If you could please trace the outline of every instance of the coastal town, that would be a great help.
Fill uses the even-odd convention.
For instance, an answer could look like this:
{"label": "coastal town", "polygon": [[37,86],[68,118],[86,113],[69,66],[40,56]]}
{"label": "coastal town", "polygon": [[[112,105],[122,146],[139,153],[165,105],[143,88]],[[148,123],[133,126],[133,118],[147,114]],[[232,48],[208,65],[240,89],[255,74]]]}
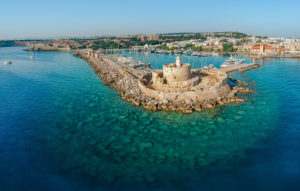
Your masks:
{"label": "coastal town", "polygon": [[149,51],[159,53],[176,53],[194,56],[207,56],[209,55],[216,56],[224,54],[232,54],[258,58],[271,57],[300,57],[300,39],[290,38],[281,38],[269,37],[253,36],[242,33],[234,32],[217,32],[215,33],[191,33],[138,35],[109,36],[89,38],[78,38],[43,40],[4,41],[0,41],[0,46],[23,46],[30,47],[34,50],[54,50],[69,51],[81,49],[89,49],[103,51],[131,50],[138,51]]}
{"label": "coastal town", "polygon": [[[74,55],[84,59],[91,65],[98,76],[102,78],[104,83],[110,85],[116,89],[124,99],[138,106],[142,106],[146,109],[156,111],[162,110],[167,111],[179,111],[183,113],[190,113],[207,109],[212,109],[219,105],[223,105],[229,103],[239,103],[245,101],[237,95],[254,92],[247,87],[247,83],[230,78],[230,73],[237,70],[243,72],[257,68],[262,64],[255,63],[255,59],[261,59],[272,57],[300,57],[300,39],[276,38],[260,37],[250,36],[242,33],[226,32],[224,33],[173,34],[157,35],[143,35],[129,36],[107,37],[100,39],[65,39],[13,42],[14,45],[27,46],[26,50],[31,52],[36,51],[73,51]],[[217,68],[213,65],[206,65],[199,68],[192,67],[190,63],[182,63],[180,56],[193,56],[197,57],[212,56],[219,56],[227,54],[249,57],[253,59],[252,63],[243,63],[244,59],[239,59],[232,56]],[[121,55],[120,51],[128,51],[153,53],[164,54],[176,54],[176,63],[163,63],[163,69],[153,68],[152,62],[145,62]],[[29,58],[34,59],[33,54]]]}

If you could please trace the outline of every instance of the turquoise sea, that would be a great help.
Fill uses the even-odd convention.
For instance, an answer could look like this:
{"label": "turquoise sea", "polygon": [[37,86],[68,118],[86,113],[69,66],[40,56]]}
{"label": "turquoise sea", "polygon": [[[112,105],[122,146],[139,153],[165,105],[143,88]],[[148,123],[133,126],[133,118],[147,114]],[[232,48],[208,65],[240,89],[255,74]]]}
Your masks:
{"label": "turquoise sea", "polygon": [[[255,90],[254,94],[240,95],[248,100],[241,104],[233,104],[202,112],[196,112],[186,115],[179,113],[151,112],[135,106],[123,100],[114,89],[103,84],[90,66],[84,61],[65,52],[36,52],[34,61],[29,59],[29,53],[19,48],[0,48],[0,180],[1,190],[28,190],[32,191],[63,190],[203,190],[300,190],[300,59],[278,59],[266,60],[260,68],[241,74],[237,71],[232,77],[249,82],[250,88]],[[183,57],[183,61],[189,61],[196,68],[206,63],[218,66],[229,57],[224,56],[199,58]],[[175,55],[154,54],[146,56],[156,69],[166,62],[174,62]],[[145,59],[144,55],[123,52],[123,54],[139,59]],[[2,64],[5,59],[10,59],[14,62],[10,65]]]}

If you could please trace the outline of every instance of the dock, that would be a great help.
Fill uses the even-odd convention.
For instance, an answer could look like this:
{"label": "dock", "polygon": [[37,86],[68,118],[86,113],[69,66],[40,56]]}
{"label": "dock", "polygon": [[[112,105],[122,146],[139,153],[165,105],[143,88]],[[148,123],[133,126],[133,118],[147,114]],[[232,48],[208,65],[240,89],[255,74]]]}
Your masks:
{"label": "dock", "polygon": [[244,71],[250,70],[258,67],[259,65],[255,63],[252,63],[248,64],[240,64],[229,66],[223,68],[219,68],[218,70],[226,73],[229,73],[237,70]]}

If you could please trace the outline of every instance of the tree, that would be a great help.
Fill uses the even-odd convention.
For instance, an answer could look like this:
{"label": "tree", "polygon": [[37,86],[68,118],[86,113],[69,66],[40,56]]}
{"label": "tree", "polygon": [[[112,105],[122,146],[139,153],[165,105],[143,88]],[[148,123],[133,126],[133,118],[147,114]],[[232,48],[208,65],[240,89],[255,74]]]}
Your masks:
{"label": "tree", "polygon": [[192,44],[186,44],[183,48],[185,50],[187,50],[194,47],[193,46]]}
{"label": "tree", "polygon": [[198,47],[194,46],[192,48],[193,51],[203,51],[203,47],[201,46]]}
{"label": "tree", "polygon": [[228,44],[224,43],[223,46],[223,51],[228,52],[233,52],[234,50],[233,45],[232,44]]}

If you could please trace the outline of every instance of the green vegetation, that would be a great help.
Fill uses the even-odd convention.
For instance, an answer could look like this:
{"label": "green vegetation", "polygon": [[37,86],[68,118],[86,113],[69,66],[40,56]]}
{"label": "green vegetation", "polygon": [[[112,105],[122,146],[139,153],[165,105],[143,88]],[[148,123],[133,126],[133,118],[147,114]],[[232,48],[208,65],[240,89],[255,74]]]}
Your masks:
{"label": "green vegetation", "polygon": [[[133,46],[144,46],[145,44],[152,45],[156,45],[160,43],[160,42],[156,40],[152,40],[148,41],[147,40],[142,42],[140,38],[136,37],[132,37],[128,38],[121,38],[116,40],[116,38],[114,39],[104,39],[91,41],[93,42],[93,45],[90,47],[95,50],[100,49],[108,49],[125,48],[130,48]],[[81,44],[83,44],[82,40],[81,42],[80,40]]]}
{"label": "green vegetation", "polygon": [[166,50],[169,50],[169,48],[164,44],[159,46],[155,47],[158,49]]}
{"label": "green vegetation", "polygon": [[190,44],[186,44],[188,45],[184,45],[186,46],[182,48],[185,50],[189,50],[198,51],[200,52],[204,50],[203,49],[202,46],[197,46]]}
{"label": "green vegetation", "polygon": [[176,47],[172,47],[170,48],[165,44],[155,47],[158,49],[161,49],[167,51],[174,51],[179,49]]}
{"label": "green vegetation", "polygon": [[178,50],[178,48],[177,47],[173,47],[168,50],[175,51],[173,50]]}
{"label": "green vegetation", "polygon": [[102,41],[95,41],[91,47],[94,50],[101,49],[99,48],[104,49],[116,49],[120,47],[121,46],[117,43],[113,41],[109,40],[104,40]]}
{"label": "green vegetation", "polygon": [[234,49],[232,44],[228,44],[224,43],[223,46],[223,51],[226,52],[233,52],[234,50]]}
{"label": "green vegetation", "polygon": [[203,51],[203,47],[201,46],[197,47],[199,46],[195,46],[191,44],[188,44],[184,47],[183,48],[184,50],[188,50],[199,51]]}
{"label": "green vegetation", "polygon": [[158,36],[162,39],[162,41],[166,42],[183,41],[187,40],[196,39],[204,41],[207,39],[202,33],[194,33],[196,34],[192,33],[182,34],[178,33],[180,34],[166,34]]}
{"label": "green vegetation", "polygon": [[194,51],[203,51],[203,47],[201,46],[195,47],[197,46],[193,46],[192,49]]}
{"label": "green vegetation", "polygon": [[188,44],[184,47],[182,48],[185,50],[193,49],[191,48],[195,45],[189,44]]}

